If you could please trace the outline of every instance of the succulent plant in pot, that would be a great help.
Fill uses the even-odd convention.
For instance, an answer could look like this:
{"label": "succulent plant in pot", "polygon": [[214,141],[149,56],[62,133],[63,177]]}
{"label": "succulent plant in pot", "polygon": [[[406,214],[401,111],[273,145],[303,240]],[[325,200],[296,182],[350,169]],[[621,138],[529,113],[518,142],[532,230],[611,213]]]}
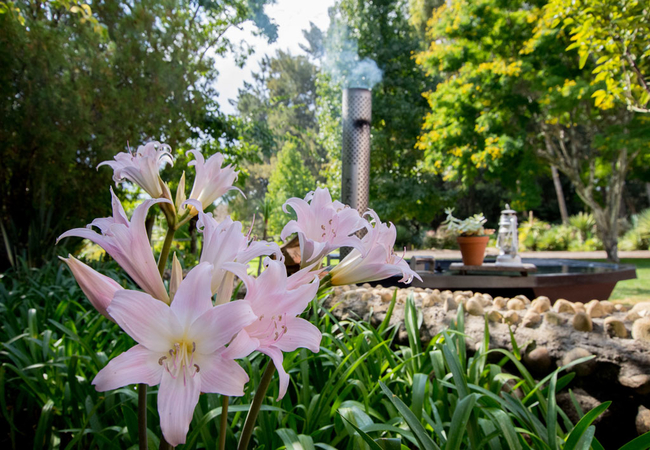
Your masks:
{"label": "succulent plant in pot", "polygon": [[461,220],[453,216],[453,209],[445,209],[447,217],[443,224],[449,232],[457,234],[457,241],[460,247],[462,257],[464,265],[482,265],[489,237],[495,230],[485,229],[484,226],[487,220],[482,213],[476,214],[465,219]]}

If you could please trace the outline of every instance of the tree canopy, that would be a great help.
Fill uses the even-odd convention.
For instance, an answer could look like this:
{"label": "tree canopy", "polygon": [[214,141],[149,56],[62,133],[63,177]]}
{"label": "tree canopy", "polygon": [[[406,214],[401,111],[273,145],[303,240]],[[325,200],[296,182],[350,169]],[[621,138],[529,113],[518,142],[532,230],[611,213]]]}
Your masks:
{"label": "tree canopy", "polygon": [[[98,163],[125,149],[128,143],[134,147],[152,139],[166,142],[175,147],[197,138],[209,145],[230,133],[228,125],[217,108],[215,81],[218,73],[213,60],[218,55],[230,54],[242,60],[250,49],[235,52],[235,44],[224,37],[225,30],[244,22],[263,6],[264,1],[231,0],[223,2],[144,1],[135,3],[110,0],[89,6],[57,1],[6,3],[0,13],[0,93],[2,100],[0,111],[0,158],[3,162],[0,172],[0,223],[11,244],[10,253],[23,253],[35,263],[64,229],[81,225],[106,213],[108,192],[98,191],[95,186],[108,184],[110,170],[94,170]],[[266,25],[270,35],[275,30],[257,13],[257,22]]]}
{"label": "tree canopy", "polygon": [[602,109],[616,108],[618,102],[625,102],[630,110],[646,113],[650,112],[648,105],[650,101],[650,45],[650,9],[644,0],[550,0],[544,7],[540,23],[536,29],[537,35],[543,34],[546,30],[558,27],[569,32],[571,43],[566,49],[578,51],[580,68],[584,67],[590,57],[594,64],[592,84],[599,84],[603,87],[594,92],[595,106]]}
{"label": "tree canopy", "polygon": [[[269,191],[273,201],[269,202],[270,231],[279,235],[279,224],[284,216],[280,206],[285,202],[279,197],[282,192],[297,196],[294,180],[286,170],[276,166],[276,162],[294,167],[289,159],[300,156],[300,174],[312,181],[311,190],[315,188],[323,162],[326,156],[323,148],[318,139],[318,124],[316,120],[316,79],[317,69],[307,56],[290,54],[284,51],[278,51],[272,56],[267,56],[260,62],[260,70],[253,74],[253,82],[245,84],[238,94],[237,109],[240,116],[239,120],[240,142],[246,142],[255,156],[241,167],[245,181],[243,188],[248,201],[235,195],[230,204],[234,216],[240,220],[250,220],[266,201],[267,191],[275,173],[273,192]],[[255,224],[258,235],[262,235],[262,220]],[[278,173],[287,175],[284,183]],[[313,29],[310,35],[318,36]],[[301,192],[302,197],[307,192]]]}
{"label": "tree canopy", "polygon": [[459,1],[438,8],[430,22],[430,47],[417,58],[431,76],[443,79],[434,91],[427,94],[431,111],[427,116],[419,146],[425,153],[428,167],[450,180],[459,180],[467,186],[482,178],[499,180],[508,187],[515,205],[521,208],[535,206],[539,199],[534,177],[541,169],[540,163],[554,165],[569,178],[579,196],[594,213],[601,238],[611,259],[617,259],[616,242],[621,193],[631,162],[645,149],[648,136],[647,120],[628,112],[622,103],[608,110],[594,108],[591,96],[605,84],[594,80],[592,63],[582,61],[576,51],[565,51],[570,42],[565,30],[546,27],[542,19],[545,2],[501,2],[493,0],[483,0],[479,2]]}

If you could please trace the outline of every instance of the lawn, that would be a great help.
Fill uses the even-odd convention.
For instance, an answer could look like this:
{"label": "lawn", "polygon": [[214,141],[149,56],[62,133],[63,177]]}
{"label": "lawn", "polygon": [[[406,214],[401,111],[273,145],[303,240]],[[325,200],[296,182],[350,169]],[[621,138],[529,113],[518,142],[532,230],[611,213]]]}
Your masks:
{"label": "lawn", "polygon": [[650,259],[622,259],[620,263],[627,264],[632,264],[636,266],[637,270],[637,278],[618,282],[609,299],[624,303],[628,303],[632,304],[650,299]]}

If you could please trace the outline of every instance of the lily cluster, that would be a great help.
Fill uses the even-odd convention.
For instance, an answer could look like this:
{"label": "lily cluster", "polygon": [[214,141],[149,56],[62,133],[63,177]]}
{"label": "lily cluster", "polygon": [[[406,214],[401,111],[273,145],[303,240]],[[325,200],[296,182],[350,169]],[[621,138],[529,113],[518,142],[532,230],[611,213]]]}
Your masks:
{"label": "lily cluster", "polygon": [[[172,162],[171,150],[168,145],[152,142],[132,152],[119,153],[113,160],[99,164],[112,167],[116,184],[128,181],[140,187],[152,197],[138,205],[129,220],[120,201],[111,188],[113,216],[96,219],[85,228],[72,229],[62,234],[59,239],[75,236],[88,239],[102,247],[124,270],[141,290],[124,289],[118,282],[98,272],[72,256],[63,258],[91,303],[102,315],[118,324],[138,344],[112,360],[98,374],[92,382],[100,392],[138,383],[158,386],[158,406],[163,436],[173,446],[184,443],[200,393],[242,396],[249,377],[237,361],[257,351],[269,356],[278,370],[281,399],[286,393],[291,379],[283,367],[283,353],[304,348],[319,352],[321,336],[319,329],[300,316],[321,289],[331,286],[377,280],[399,274],[406,283],[418,276],[393,250],[396,234],[394,225],[382,223],[372,210],[365,216],[331,198],[327,189],[317,189],[302,199],[290,198],[283,208],[291,207],[298,216],[283,229],[282,240],[297,232],[300,241],[302,269],[289,277],[280,249],[276,243],[251,239],[250,232],[244,235],[242,223],[227,218],[220,222],[204,210],[233,187],[239,173],[231,166],[223,166],[224,156],[218,153],[205,160],[200,152],[192,151],[196,173],[194,184],[188,199],[185,192],[185,176],[181,177],[174,201],[167,183],[160,178],[161,163]],[[183,268],[174,254],[169,284],[165,284],[162,276],[175,230],[197,215],[197,228],[203,239],[199,263],[183,276]],[[168,236],[157,264],[146,232],[145,219],[150,208],[157,203],[167,219]],[[323,257],[342,246],[352,247],[352,251],[334,268],[322,268]],[[264,258],[265,270],[257,277],[248,275],[248,262],[257,257]],[[231,301],[236,276],[246,285],[245,299]],[[356,235],[361,229],[366,233],[361,238]]]}

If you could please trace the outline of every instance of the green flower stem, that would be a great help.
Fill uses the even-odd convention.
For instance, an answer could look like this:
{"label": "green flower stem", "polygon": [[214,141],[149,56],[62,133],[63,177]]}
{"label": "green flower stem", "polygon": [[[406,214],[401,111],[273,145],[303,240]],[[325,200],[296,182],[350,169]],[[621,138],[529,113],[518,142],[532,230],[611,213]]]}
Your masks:
{"label": "green flower stem", "polygon": [[162,277],[166,266],[172,242],[173,242],[174,236],[176,229],[175,225],[173,223],[171,224],[168,223],[168,227],[164,242],[163,247],[160,254],[158,263],[158,267],[161,277]]}
{"label": "green flower stem", "polygon": [[218,445],[218,450],[225,450],[226,438],[228,422],[228,415],[229,397],[225,395],[222,395],[222,410],[220,422],[219,447]]}
{"label": "green flower stem", "polygon": [[142,450],[147,450],[148,446],[147,438],[147,384],[140,383],[137,390],[138,392],[138,427],[139,449]]}
{"label": "green flower stem", "polygon": [[246,418],[238,446],[238,450],[247,450],[261,406],[275,371],[275,367],[272,360],[271,362],[270,360],[263,374]]}
{"label": "green flower stem", "polygon": [[184,213],[179,217],[179,222],[178,220],[177,228],[179,228],[183,225],[191,220],[193,216],[189,214],[188,209],[186,209]]}
{"label": "green flower stem", "polygon": [[167,442],[162,435],[161,438],[159,446],[159,450],[173,450],[174,448],[173,446],[168,443]]}

